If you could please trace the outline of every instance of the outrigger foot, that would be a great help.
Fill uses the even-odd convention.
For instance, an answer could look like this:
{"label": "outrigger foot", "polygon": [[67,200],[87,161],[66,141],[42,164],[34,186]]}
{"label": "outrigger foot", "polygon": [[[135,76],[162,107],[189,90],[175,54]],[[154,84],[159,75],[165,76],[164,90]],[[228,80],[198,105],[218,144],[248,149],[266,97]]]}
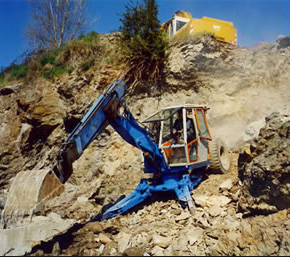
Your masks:
{"label": "outrigger foot", "polygon": [[117,215],[122,214],[128,210],[132,208],[142,202],[147,198],[152,195],[150,188],[145,179],[141,179],[140,183],[134,191],[129,195],[120,201],[118,202],[107,210],[105,212],[102,216],[101,220],[103,220],[111,218]]}

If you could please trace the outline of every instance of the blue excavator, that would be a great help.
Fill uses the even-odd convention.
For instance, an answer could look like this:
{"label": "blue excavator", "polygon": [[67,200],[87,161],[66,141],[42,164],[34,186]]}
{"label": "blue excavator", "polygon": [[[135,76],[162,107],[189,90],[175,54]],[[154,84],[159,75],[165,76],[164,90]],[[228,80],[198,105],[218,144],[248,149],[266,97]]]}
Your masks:
{"label": "blue excavator", "polygon": [[126,142],[142,150],[144,163],[144,176],[134,191],[130,194],[110,207],[105,209],[101,215],[101,221],[124,213],[153,195],[154,193],[171,191],[175,192],[176,196],[183,207],[188,207],[190,211],[194,211],[194,202],[191,195],[193,189],[200,183],[207,168],[216,173],[226,173],[230,167],[230,159],[226,146],[222,140],[213,140],[206,119],[206,113],[209,108],[201,105],[189,105],[173,106],[160,110],[142,122],[137,121],[126,106],[125,99],[128,89],[123,80],[115,80],[107,89],[94,103],[63,144],[52,168],[19,172],[12,183],[3,213],[4,224],[15,223],[19,216],[32,215],[39,209],[46,200],[62,193],[64,189],[64,183],[69,179],[73,172],[73,162],[77,160],[92,141],[96,139],[109,124]]}

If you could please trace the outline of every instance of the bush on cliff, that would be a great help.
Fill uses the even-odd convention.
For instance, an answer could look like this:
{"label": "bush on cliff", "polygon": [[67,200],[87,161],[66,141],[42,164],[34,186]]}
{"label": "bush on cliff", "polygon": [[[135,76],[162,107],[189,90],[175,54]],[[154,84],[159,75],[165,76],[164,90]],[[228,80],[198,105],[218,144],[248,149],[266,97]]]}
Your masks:
{"label": "bush on cliff", "polygon": [[168,47],[168,43],[164,34],[160,29],[160,23],[157,17],[158,12],[157,8],[157,4],[155,0],[143,0],[143,4],[138,2],[134,6],[131,1],[125,8],[127,8],[121,19],[122,25],[120,29],[121,34],[120,39],[121,48],[123,51],[128,68],[127,73],[127,80],[133,84],[140,82],[156,81],[160,79],[165,60],[166,60],[166,50]]}

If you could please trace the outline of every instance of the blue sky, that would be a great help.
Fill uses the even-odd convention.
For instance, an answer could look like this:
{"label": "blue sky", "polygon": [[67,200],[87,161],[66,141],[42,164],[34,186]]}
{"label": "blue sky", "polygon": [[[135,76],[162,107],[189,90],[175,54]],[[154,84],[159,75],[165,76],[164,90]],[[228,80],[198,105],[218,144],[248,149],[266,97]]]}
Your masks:
{"label": "blue sky", "polygon": [[[290,35],[290,0],[157,0],[159,13],[158,17],[161,23],[171,18],[174,12],[178,10],[190,11],[194,18],[200,18],[204,16],[233,22],[238,34],[238,45],[245,47],[251,46],[263,42],[274,42],[279,35]],[[29,7],[28,0],[0,0],[0,67],[6,67],[24,52],[30,48],[23,34],[25,27],[29,22]],[[109,33],[117,30],[121,24],[119,20],[121,14],[124,12],[125,6],[130,0],[89,0],[89,13],[93,20],[87,32],[94,31],[101,33]]]}

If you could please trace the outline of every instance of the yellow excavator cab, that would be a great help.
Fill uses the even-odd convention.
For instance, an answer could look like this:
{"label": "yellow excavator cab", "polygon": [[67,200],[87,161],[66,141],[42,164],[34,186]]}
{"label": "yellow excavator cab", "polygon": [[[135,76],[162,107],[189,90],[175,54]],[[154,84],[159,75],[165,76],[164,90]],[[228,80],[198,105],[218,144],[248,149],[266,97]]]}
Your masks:
{"label": "yellow excavator cab", "polygon": [[211,33],[215,36],[217,40],[235,45],[237,45],[237,32],[232,22],[220,20],[212,18],[207,17],[203,17],[200,19],[194,19],[189,12],[181,11],[176,12],[171,19],[167,21],[161,25],[161,30],[165,32],[169,37],[176,38],[180,39],[187,38],[192,35],[199,33]]}

